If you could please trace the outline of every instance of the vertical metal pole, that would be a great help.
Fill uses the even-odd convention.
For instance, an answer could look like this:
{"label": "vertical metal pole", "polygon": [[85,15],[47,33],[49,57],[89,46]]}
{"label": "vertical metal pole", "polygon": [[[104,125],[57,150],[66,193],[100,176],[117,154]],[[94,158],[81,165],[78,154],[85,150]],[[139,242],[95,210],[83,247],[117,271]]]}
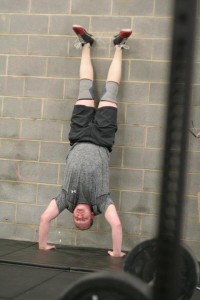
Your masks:
{"label": "vertical metal pole", "polygon": [[191,83],[194,39],[195,17],[197,4],[196,0],[176,0],[174,8],[174,17],[173,32],[171,65],[170,74],[170,82],[168,94],[168,105],[166,131],[165,150],[163,164],[163,173],[161,191],[161,198],[158,235],[158,245],[156,277],[154,288],[154,300],[177,300],[179,295],[180,267],[181,260],[180,243],[184,202],[185,176],[187,152],[188,126],[190,106]]}

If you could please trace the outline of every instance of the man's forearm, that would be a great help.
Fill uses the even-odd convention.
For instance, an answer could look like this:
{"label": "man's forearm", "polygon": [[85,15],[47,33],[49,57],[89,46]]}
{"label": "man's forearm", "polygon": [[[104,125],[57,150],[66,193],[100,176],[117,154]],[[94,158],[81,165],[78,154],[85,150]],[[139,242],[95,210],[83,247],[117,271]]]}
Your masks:
{"label": "man's forearm", "polygon": [[119,225],[113,226],[112,229],[112,234],[113,250],[114,254],[118,255],[121,254],[122,240],[122,227],[120,223]]}
{"label": "man's forearm", "polygon": [[39,247],[40,249],[44,249],[45,248],[47,244],[47,240],[50,224],[51,223],[45,220],[41,220],[40,222],[39,231]]}

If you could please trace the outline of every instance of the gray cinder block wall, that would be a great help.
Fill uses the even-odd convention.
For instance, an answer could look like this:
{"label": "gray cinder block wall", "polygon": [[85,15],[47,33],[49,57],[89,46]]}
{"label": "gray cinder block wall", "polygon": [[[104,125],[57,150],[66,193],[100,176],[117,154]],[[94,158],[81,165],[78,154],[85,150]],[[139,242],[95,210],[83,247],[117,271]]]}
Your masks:
{"label": "gray cinder block wall", "polygon": [[[77,96],[80,55],[80,51],[73,47],[75,36],[71,28],[73,24],[81,24],[98,38],[92,50],[97,95],[100,96],[113,53],[112,36],[118,32],[120,28],[132,28],[134,33],[129,42],[131,50],[124,52],[123,73],[119,99],[118,131],[110,165],[110,183],[111,193],[119,212],[124,227],[123,250],[129,250],[141,241],[155,236],[158,217],[158,202],[160,189],[161,161],[163,150],[163,134],[165,122],[166,95],[170,57],[170,51],[172,15],[172,1],[160,0],[101,0],[0,0],[0,238],[37,241],[39,217],[53,196],[57,195],[62,182],[66,154],[69,147],[67,138],[74,101]],[[200,229],[197,200],[197,194],[200,190],[200,142],[190,136],[186,204],[183,234],[183,239],[194,251],[200,260]],[[52,224],[48,241],[61,244],[107,248],[111,247],[110,230],[102,215],[96,218],[92,229],[82,232],[76,230],[72,221],[72,215],[65,210]],[[192,98],[192,119],[198,131],[200,127],[200,106],[199,102],[200,88],[200,59],[199,34],[197,34],[194,79]],[[198,22],[200,15],[200,8],[198,3],[197,12]]]}

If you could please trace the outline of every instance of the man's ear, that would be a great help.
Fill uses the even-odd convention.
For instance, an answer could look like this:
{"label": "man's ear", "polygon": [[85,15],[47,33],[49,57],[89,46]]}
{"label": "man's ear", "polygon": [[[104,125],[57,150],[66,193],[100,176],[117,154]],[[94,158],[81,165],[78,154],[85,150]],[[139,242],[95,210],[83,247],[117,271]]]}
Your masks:
{"label": "man's ear", "polygon": [[91,219],[94,219],[94,214],[95,213],[91,212]]}

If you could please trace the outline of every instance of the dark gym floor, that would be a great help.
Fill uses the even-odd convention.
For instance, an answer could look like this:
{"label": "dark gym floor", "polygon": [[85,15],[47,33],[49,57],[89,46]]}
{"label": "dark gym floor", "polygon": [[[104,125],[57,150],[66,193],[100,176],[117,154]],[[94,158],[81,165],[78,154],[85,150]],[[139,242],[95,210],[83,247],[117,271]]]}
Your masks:
{"label": "dark gym floor", "polygon": [[[33,300],[56,300],[69,284],[91,272],[104,271],[120,272],[123,268],[124,258],[113,258],[107,255],[107,250],[102,249],[84,248],[65,246],[60,246],[56,250],[48,251],[44,251],[38,250],[38,246],[36,243],[10,240],[0,239],[0,299]],[[199,300],[200,296],[199,292],[196,292],[191,300]]]}

